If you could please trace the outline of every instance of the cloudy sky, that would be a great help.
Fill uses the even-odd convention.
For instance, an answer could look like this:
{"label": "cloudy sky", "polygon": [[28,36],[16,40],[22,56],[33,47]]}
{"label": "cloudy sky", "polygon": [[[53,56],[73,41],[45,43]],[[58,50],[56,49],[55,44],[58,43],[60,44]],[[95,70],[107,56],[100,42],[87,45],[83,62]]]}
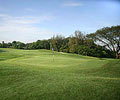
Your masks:
{"label": "cloudy sky", "polygon": [[56,34],[61,34],[67,37],[74,33],[75,30],[79,30],[83,32],[88,33],[94,32],[98,29],[103,27],[115,25],[120,25],[120,0],[0,0],[0,41],[10,42],[14,40],[18,41],[27,42],[31,42],[35,41],[39,39],[47,39],[51,37]]}

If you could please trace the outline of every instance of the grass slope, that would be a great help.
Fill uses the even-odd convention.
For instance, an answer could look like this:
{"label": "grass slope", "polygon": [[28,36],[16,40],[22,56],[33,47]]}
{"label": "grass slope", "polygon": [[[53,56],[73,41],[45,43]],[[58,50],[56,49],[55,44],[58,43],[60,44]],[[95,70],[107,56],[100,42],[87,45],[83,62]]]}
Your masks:
{"label": "grass slope", "polygon": [[102,59],[90,57],[80,56],[81,55],[71,54],[61,53],[55,52],[54,60],[53,62],[53,58],[52,51],[44,50],[26,50],[6,49],[0,49],[0,100],[120,100],[120,60],[108,59]]}

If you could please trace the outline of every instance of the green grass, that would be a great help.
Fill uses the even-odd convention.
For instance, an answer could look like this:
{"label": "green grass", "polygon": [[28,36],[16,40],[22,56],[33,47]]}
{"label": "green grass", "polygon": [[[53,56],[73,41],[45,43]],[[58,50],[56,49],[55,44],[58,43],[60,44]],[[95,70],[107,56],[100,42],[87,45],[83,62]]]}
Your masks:
{"label": "green grass", "polygon": [[61,53],[55,52],[54,60],[53,62],[53,58],[52,51],[46,50],[26,50],[6,49],[2,49],[1,47],[0,52],[0,100],[120,100],[120,60],[112,59],[102,59],[91,57],[84,56],[73,54]]}

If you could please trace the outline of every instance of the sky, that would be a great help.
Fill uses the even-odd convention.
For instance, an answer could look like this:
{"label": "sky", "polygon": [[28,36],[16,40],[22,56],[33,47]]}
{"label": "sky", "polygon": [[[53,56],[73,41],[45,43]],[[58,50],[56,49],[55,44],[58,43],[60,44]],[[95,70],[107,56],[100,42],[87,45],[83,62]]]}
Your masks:
{"label": "sky", "polygon": [[62,35],[66,37],[71,36],[69,35],[74,34],[75,30],[79,30],[86,34],[92,33],[94,32],[98,29],[105,27],[115,26],[116,25],[120,25],[120,0],[0,0],[0,42],[3,41],[8,42],[17,41],[26,42],[24,43],[33,42],[39,40],[48,39],[52,37],[54,35]]}

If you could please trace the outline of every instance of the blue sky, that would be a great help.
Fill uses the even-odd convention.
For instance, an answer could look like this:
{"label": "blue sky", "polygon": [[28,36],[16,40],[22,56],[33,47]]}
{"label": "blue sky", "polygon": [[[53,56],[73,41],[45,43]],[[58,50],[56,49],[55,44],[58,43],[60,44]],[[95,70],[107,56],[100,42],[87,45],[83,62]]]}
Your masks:
{"label": "blue sky", "polygon": [[10,42],[14,40],[18,41],[27,42],[32,42],[41,39],[47,39],[53,36],[53,35],[60,34],[64,35],[65,37],[69,36],[74,33],[75,30],[79,30],[86,33],[87,34],[93,32],[97,31],[96,30],[107,26],[120,25],[120,0],[0,0],[0,42],[4,40],[6,42]]}

